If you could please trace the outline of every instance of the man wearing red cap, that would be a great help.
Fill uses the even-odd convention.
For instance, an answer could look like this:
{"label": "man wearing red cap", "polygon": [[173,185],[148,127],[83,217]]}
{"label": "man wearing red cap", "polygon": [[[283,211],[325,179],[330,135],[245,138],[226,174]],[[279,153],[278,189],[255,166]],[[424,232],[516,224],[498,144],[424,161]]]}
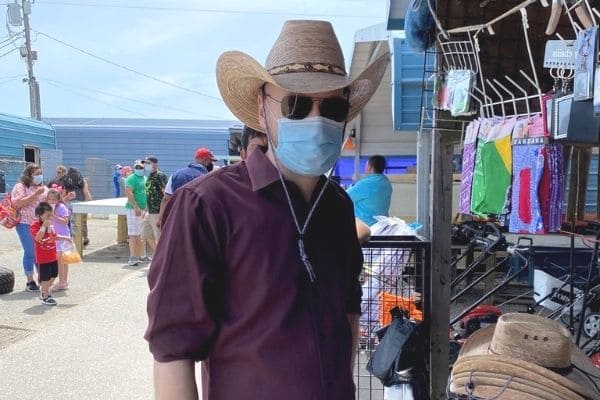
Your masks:
{"label": "man wearing red cap", "polygon": [[156,223],[157,227],[160,227],[161,222],[165,207],[171,198],[174,192],[180,187],[198,177],[206,174],[212,171],[214,167],[213,162],[217,160],[211,150],[202,146],[195,151],[195,162],[190,164],[186,167],[178,170],[168,179],[164,192],[164,196],[161,203],[158,219]]}

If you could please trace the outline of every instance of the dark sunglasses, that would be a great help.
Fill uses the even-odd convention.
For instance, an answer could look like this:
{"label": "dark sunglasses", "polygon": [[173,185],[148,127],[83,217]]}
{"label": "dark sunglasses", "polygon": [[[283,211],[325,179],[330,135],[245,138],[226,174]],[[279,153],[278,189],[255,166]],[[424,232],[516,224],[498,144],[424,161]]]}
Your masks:
{"label": "dark sunglasses", "polygon": [[350,106],[348,99],[344,97],[318,98],[300,95],[288,95],[279,100],[266,93],[265,96],[281,104],[281,112],[284,117],[294,120],[299,120],[307,117],[311,110],[314,102],[318,102],[319,111],[321,116],[337,122],[341,122],[345,120],[348,114]]}

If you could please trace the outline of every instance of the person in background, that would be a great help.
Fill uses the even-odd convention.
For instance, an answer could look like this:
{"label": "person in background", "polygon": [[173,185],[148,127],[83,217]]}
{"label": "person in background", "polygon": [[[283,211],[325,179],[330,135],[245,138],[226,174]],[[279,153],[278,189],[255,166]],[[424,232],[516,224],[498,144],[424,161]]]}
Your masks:
{"label": "person in background", "polygon": [[115,198],[117,198],[121,197],[121,179],[122,175],[121,172],[123,167],[119,164],[116,164],[114,167],[115,170],[112,177],[112,180],[115,192]]}
{"label": "person in background", "polygon": [[[87,179],[83,177],[79,170],[73,167],[67,168],[63,166],[59,166],[57,169],[57,174],[60,169],[67,172],[58,177],[60,184],[66,192],[75,192],[75,199],[67,203],[66,204],[69,209],[70,214],[73,215],[72,205],[78,202],[87,201],[91,201],[92,197]],[[83,245],[88,246],[89,242],[87,222],[87,214],[82,214],[82,225]],[[76,232],[77,230],[75,219],[71,219],[71,228],[72,232]]]}
{"label": "person in background", "polygon": [[195,364],[202,360],[202,392],[204,400],[242,399],[281,400],[354,400],[353,359],[357,348],[361,295],[362,251],[358,240],[352,202],[346,192],[326,176],[341,155],[346,123],[358,115],[378,87],[389,63],[389,54],[384,54],[353,79],[346,74],[342,51],[331,24],[325,21],[287,21],[264,66],[240,51],[225,52],[217,62],[217,81],[223,101],[244,124],[266,133],[269,145],[265,151],[253,150],[245,161],[225,167],[205,178],[196,179],[175,191],[164,215],[163,239],[159,244],[149,271],[148,326],[145,336],[154,357],[155,399],[197,399]]}
{"label": "person in background", "polygon": [[144,160],[145,170],[148,175],[146,182],[147,206],[147,212],[142,223],[141,235],[143,240],[146,240],[154,252],[160,236],[160,230],[158,222],[159,218],[160,208],[168,178],[164,173],[159,170],[158,159],[153,156],[149,156]]}
{"label": "person in background", "polygon": [[46,202],[40,202],[35,209],[35,215],[38,219],[30,225],[30,233],[35,243],[35,259],[38,266],[39,276],[39,281],[41,288],[41,294],[40,299],[44,305],[56,306],[57,302],[51,297],[51,286],[54,280],[58,275],[58,257],[56,245],[57,239],[70,240],[70,237],[63,237],[55,232],[52,224],[53,212],[52,206]]}
{"label": "person in background", "polygon": [[245,125],[242,132],[241,141],[240,157],[244,162],[250,153],[257,147],[262,147],[266,148],[268,146],[267,141],[265,134],[259,131],[253,129]]}
{"label": "person in background", "polygon": [[169,178],[165,187],[164,194],[160,207],[159,215],[156,224],[156,226],[160,228],[165,208],[176,190],[196,178],[207,174],[212,171],[214,166],[213,162],[218,161],[208,148],[198,148],[195,153],[195,162],[190,164],[186,167],[178,170],[172,175]]}
{"label": "person in background", "polygon": [[127,214],[126,213],[129,242],[130,256],[128,261],[128,265],[135,266],[141,261],[148,261],[147,256],[143,256],[145,246],[141,238],[141,227],[144,216],[147,211],[147,202],[145,168],[144,163],[140,160],[136,160],[134,164],[134,173],[128,176],[125,180],[125,192],[128,200],[126,204]]}
{"label": "person in background", "polygon": [[67,168],[62,165],[58,165],[55,170],[56,174],[48,183],[47,186],[50,188],[58,186],[62,187],[62,183],[61,180],[67,173]]}
{"label": "person in background", "polygon": [[384,157],[380,155],[376,155],[369,158],[365,170],[366,176],[360,180],[347,191],[354,204],[355,215],[369,227],[376,223],[375,216],[388,216],[392,192],[392,186],[389,180],[383,173],[386,167],[386,162]]}
{"label": "person in background", "polygon": [[39,203],[46,200],[48,189],[44,184],[44,180],[41,167],[36,164],[29,164],[25,168],[20,178],[11,191],[11,199],[15,207],[20,210],[20,214],[21,218],[16,230],[24,252],[22,263],[25,275],[27,279],[26,290],[31,292],[35,292],[39,291],[39,287],[35,282],[33,278],[34,274],[35,254],[34,242],[30,232],[31,225],[36,221],[35,210]]}
{"label": "person in background", "polygon": [[47,194],[47,202],[53,207],[53,214],[51,220],[54,231],[60,237],[56,243],[56,248],[58,255],[58,281],[51,286],[51,292],[68,289],[68,265],[61,260],[61,254],[70,250],[72,242],[71,233],[69,227],[70,214],[67,206],[63,203],[61,194],[62,188],[58,187],[49,190]]}

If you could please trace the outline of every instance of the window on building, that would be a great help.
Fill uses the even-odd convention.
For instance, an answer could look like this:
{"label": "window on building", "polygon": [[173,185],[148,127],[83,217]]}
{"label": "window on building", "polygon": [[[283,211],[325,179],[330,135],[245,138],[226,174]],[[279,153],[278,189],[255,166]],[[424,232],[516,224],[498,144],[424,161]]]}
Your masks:
{"label": "window on building", "polygon": [[24,158],[25,162],[39,164],[40,160],[39,152],[39,148],[38,147],[30,146],[24,146]]}

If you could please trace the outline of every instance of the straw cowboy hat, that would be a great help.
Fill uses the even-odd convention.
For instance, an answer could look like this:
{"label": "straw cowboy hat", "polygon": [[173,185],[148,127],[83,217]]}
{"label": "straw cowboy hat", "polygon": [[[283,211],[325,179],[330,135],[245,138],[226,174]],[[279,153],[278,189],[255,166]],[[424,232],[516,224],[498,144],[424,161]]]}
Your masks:
{"label": "straw cowboy hat", "polygon": [[375,92],[384,74],[389,61],[389,52],[376,60],[354,79],[350,80],[346,71],[342,51],[331,24],[325,21],[310,21],[298,20],[285,23],[279,36],[268,56],[264,67],[247,54],[237,51],[229,51],[222,54],[218,60],[216,72],[218,86],[223,99],[233,114],[245,124],[256,130],[265,132],[259,124],[257,98],[260,88],[267,82],[292,93],[306,95],[345,88],[349,88],[349,97],[350,107],[347,121],[352,120],[363,108]]}
{"label": "straw cowboy hat", "polygon": [[476,399],[547,400],[575,400],[600,399],[600,372],[591,361],[572,341],[569,331],[560,323],[541,316],[516,313],[501,315],[497,324],[477,331],[466,341],[452,370],[449,387],[451,393]]}

